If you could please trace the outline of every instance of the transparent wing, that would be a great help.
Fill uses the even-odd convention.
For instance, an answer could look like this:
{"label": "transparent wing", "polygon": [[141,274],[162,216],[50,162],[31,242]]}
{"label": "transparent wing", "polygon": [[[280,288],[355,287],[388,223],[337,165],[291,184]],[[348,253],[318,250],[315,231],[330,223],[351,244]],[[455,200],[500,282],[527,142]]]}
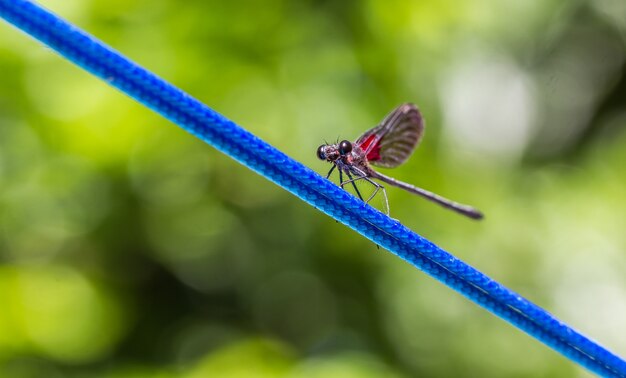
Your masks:
{"label": "transparent wing", "polygon": [[424,130],[424,124],[422,116],[415,104],[406,103],[399,106],[386,117],[380,124],[359,137],[355,143],[364,151],[370,163],[377,166],[390,168],[395,167],[403,163],[411,154],[422,137]]}

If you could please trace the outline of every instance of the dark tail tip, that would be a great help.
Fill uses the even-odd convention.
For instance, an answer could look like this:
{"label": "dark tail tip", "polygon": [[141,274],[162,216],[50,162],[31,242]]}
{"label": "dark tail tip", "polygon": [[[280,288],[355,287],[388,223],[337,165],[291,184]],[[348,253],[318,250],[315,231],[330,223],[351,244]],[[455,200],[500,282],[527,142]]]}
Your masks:
{"label": "dark tail tip", "polygon": [[471,209],[464,212],[465,215],[473,219],[477,220],[481,220],[484,218],[484,214],[481,212],[475,209]]}

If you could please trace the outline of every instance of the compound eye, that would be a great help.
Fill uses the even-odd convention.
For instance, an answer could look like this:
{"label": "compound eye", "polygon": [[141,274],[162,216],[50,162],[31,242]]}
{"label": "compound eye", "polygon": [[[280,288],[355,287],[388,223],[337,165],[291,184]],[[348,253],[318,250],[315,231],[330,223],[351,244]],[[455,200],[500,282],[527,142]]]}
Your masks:
{"label": "compound eye", "polygon": [[352,150],[352,145],[349,141],[345,140],[344,140],[340,142],[339,147],[339,152],[341,155],[345,155],[351,152]]}
{"label": "compound eye", "polygon": [[326,146],[322,145],[317,149],[317,157],[321,160],[326,160],[325,147]]}

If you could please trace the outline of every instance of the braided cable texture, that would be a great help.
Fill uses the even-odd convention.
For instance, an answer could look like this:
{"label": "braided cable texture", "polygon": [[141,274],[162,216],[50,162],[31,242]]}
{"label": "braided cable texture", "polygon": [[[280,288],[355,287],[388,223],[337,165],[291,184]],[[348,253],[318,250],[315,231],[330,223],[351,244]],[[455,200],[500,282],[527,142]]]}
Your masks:
{"label": "braided cable texture", "polygon": [[229,156],[299,197],[313,206],[348,226],[495,314],[508,321],[567,357],[601,376],[626,378],[626,362],[617,356],[560,321],[544,310],[493,280],[375,209],[352,196],[321,176],[235,124],[185,93],[132,62],[94,38],[30,1],[22,0],[0,0],[0,17],[47,45],[66,58],[90,72]]}

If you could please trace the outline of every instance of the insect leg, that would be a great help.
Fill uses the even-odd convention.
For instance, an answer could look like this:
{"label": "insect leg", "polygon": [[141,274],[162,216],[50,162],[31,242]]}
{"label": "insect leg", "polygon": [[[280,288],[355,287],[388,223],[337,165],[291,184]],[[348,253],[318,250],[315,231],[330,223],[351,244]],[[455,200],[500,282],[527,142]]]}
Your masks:
{"label": "insect leg", "polygon": [[[351,167],[352,171],[357,177],[353,178],[348,172],[350,179],[343,182],[343,185],[350,183],[354,184],[355,181],[363,179],[372,184],[375,188],[374,192],[370,195],[368,199],[363,202],[369,203],[381,189],[385,200],[385,206],[386,214],[389,216],[390,211],[389,210],[388,198],[386,192],[386,190],[384,186],[370,179],[365,172],[355,167]],[[359,192],[359,196],[363,201],[363,199]]]}
{"label": "insect leg", "polygon": [[361,200],[364,201],[364,200],[355,183],[355,181],[352,176],[349,172],[346,172],[350,180],[349,181],[352,185],[356,193]]}
{"label": "insect leg", "polygon": [[342,169],[339,169],[339,180],[340,184],[339,184],[342,189],[344,189],[343,185],[344,187],[343,176]]}
{"label": "insect leg", "polygon": [[329,179],[330,176],[336,167],[336,166],[337,165],[333,164],[326,177],[326,179]]}
{"label": "insect leg", "polygon": [[365,176],[361,177],[376,187],[374,191],[370,196],[366,202],[367,203],[372,200],[379,191],[382,190],[383,196],[385,201],[385,205],[386,215],[389,216],[390,212],[387,194],[386,195],[386,190],[384,186],[379,184]]}
{"label": "insect leg", "polygon": [[350,179],[343,181],[342,184],[345,185],[349,183],[352,183],[362,179],[364,179],[364,177],[362,176],[358,176],[354,178],[350,177]]}

